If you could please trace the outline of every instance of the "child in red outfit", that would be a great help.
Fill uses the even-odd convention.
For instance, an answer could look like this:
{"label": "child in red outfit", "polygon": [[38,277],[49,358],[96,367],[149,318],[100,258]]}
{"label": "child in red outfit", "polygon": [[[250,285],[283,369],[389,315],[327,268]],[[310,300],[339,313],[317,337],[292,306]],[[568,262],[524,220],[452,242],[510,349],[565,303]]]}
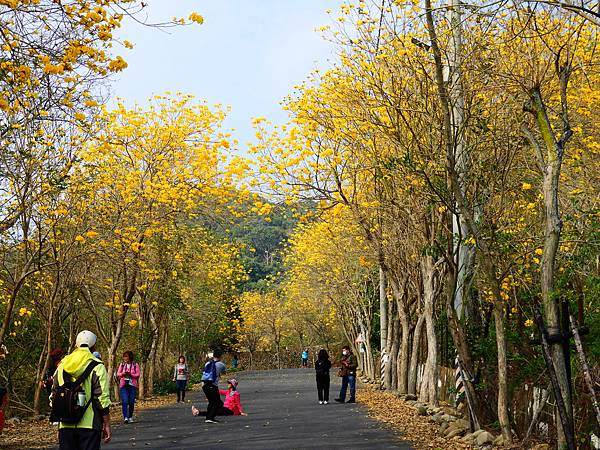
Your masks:
{"label": "child in red outfit", "polygon": [[[234,379],[227,380],[228,386],[228,390],[219,389],[220,395],[225,395],[225,401],[219,409],[217,415],[227,416],[232,415],[240,415],[245,416],[248,414],[243,411],[240,400],[240,395],[237,389],[238,381]],[[200,411],[194,406],[192,406],[192,413],[194,416],[205,415],[207,412]]]}

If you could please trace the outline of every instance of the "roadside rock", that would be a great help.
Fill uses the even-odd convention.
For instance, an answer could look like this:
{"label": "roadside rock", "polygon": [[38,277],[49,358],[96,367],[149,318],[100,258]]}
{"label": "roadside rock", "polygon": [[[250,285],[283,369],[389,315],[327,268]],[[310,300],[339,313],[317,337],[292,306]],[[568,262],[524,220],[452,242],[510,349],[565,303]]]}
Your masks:
{"label": "roadside rock", "polygon": [[476,441],[476,442],[478,446],[482,446],[488,444],[492,444],[494,440],[494,436],[490,433],[486,431],[483,432],[477,436]]}
{"label": "roadside rock", "polygon": [[406,394],[404,398],[406,402],[407,401],[415,401],[417,400],[417,396],[412,394]]}
{"label": "roadside rock", "polygon": [[482,429],[479,429],[472,433],[472,437],[475,439],[481,434],[486,431]]}
{"label": "roadside rock", "polygon": [[465,434],[466,430],[461,428],[456,428],[454,429],[448,429],[451,431],[445,435],[447,436],[445,437],[450,438],[459,437]]}
{"label": "roadside rock", "polygon": [[441,415],[439,414],[435,414],[429,418],[430,421],[441,425],[444,422]]}
{"label": "roadside rock", "polygon": [[550,450],[550,448],[549,444],[538,444],[534,446],[529,450]]}
{"label": "roadside rock", "polygon": [[418,415],[423,416],[429,415],[428,414],[427,409],[423,406],[419,406],[417,409]]}
{"label": "roadside rock", "polygon": [[473,436],[473,434],[467,434],[463,437],[462,437],[461,441],[469,445],[473,445],[475,440]]}
{"label": "roadside rock", "polygon": [[504,444],[504,437],[501,435],[500,435],[493,441],[493,445],[496,446],[503,446]]}

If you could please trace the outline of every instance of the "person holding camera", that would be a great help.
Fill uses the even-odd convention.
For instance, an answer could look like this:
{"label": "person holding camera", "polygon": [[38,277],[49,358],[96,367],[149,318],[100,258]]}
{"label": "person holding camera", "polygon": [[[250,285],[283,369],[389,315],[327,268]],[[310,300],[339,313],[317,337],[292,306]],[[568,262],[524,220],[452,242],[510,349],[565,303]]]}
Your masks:
{"label": "person holding camera", "polygon": [[119,380],[119,388],[122,404],[122,410],[124,419],[124,423],[133,423],[133,415],[136,396],[136,392],[140,375],[140,369],[138,364],[134,360],[133,352],[129,351],[123,352],[123,360],[118,367],[117,376]]}

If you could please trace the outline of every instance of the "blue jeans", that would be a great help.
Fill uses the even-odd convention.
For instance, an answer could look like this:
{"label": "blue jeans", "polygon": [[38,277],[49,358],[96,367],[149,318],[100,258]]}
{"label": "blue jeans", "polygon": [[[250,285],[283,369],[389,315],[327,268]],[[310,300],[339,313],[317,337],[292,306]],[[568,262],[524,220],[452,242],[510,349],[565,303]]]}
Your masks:
{"label": "blue jeans", "polygon": [[136,396],[136,387],[132,386],[127,386],[122,387],[119,389],[122,403],[122,410],[124,418],[131,418],[133,415]]}
{"label": "blue jeans", "polygon": [[350,387],[350,396],[349,401],[355,401],[356,379],[356,375],[348,375],[342,377],[342,383],[339,398],[343,401],[345,401],[347,388],[349,384]]}

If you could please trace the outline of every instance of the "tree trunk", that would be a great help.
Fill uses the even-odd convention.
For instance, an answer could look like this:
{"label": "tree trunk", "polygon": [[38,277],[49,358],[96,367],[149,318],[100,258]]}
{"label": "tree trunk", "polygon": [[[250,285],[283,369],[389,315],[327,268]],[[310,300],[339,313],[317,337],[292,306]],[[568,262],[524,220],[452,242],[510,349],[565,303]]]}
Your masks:
{"label": "tree trunk", "polygon": [[408,386],[407,393],[409,394],[416,395],[417,381],[418,358],[423,326],[425,322],[425,317],[422,313],[418,319],[414,331],[413,337],[411,354],[410,361],[410,365],[408,377]]}
{"label": "tree trunk", "polygon": [[[41,393],[44,388],[40,382],[48,368],[49,362],[49,356],[50,350],[48,350],[48,339],[41,352],[39,358],[36,370],[35,387],[33,409],[33,415],[40,415],[40,407]],[[51,332],[48,330],[52,327],[48,327],[47,334]]]}
{"label": "tree trunk", "polygon": [[147,390],[149,395],[153,395],[153,390],[155,374],[156,362],[156,355],[158,346],[159,338],[159,327],[154,316],[153,312],[150,312],[150,321],[153,328],[153,332],[150,350],[149,352],[146,371],[145,371],[147,378]]}
{"label": "tree trunk", "polygon": [[380,341],[381,363],[381,386],[389,390],[389,372],[388,367],[389,359],[387,343],[388,308],[387,295],[387,282],[385,272],[382,265],[379,266],[379,300],[380,322]]}
{"label": "tree trunk", "polygon": [[400,328],[398,318],[392,321],[391,335],[387,345],[390,345],[390,362],[389,366],[390,378],[390,388],[394,390],[398,388],[398,358],[400,347],[399,345],[400,341],[399,337],[400,332]]}
{"label": "tree trunk", "polygon": [[398,384],[397,388],[400,394],[404,394],[408,392],[408,371],[409,359],[410,337],[411,332],[408,314],[402,310],[400,303],[398,306],[398,311],[401,331],[400,342],[400,346],[398,358]]}
{"label": "tree trunk", "polygon": [[108,350],[108,355],[107,359],[108,363],[107,369],[109,377],[109,383],[113,388],[113,393],[114,399],[119,399],[119,394],[118,383],[113,383],[113,377],[115,370],[116,366],[117,352],[120,341],[122,334],[124,318],[124,313],[123,316],[118,319],[114,330],[111,334],[111,341]]}
{"label": "tree trunk", "polygon": [[504,325],[504,305],[496,303],[494,307],[494,314],[497,346],[498,380],[498,400],[497,409],[498,417],[502,434],[506,443],[512,442],[512,437],[509,413],[508,373],[507,352],[507,342]]}
{"label": "tree trunk", "polygon": [[432,257],[427,255],[421,262],[421,269],[423,284],[423,292],[425,324],[427,339],[427,343],[428,353],[426,363],[426,370],[425,375],[427,379],[427,383],[428,391],[426,395],[428,402],[432,405],[437,406],[438,402],[438,383],[439,373],[437,349],[437,338],[435,330],[435,319],[434,315],[436,291],[435,269]]}
{"label": "tree trunk", "polygon": [[[564,146],[572,134],[568,122],[566,106],[566,89],[568,81],[568,72],[563,72],[561,76],[561,97],[563,109],[564,128],[562,137],[557,140],[548,117],[546,108],[539,87],[535,87],[531,92],[531,97],[535,118],[546,149],[545,167],[543,173],[543,194],[545,231],[544,236],[544,246],[540,269],[541,273],[541,295],[544,308],[544,319],[550,336],[560,335],[565,330],[561,330],[561,323],[559,303],[553,294],[554,288],[555,265],[560,239],[562,225],[558,200],[559,185]],[[570,383],[562,343],[558,341],[551,341],[551,354],[562,396],[564,401],[569,422],[573,424],[573,412]],[[559,447],[567,445],[567,440],[562,428],[557,426]],[[568,433],[574,433],[571,428]]]}

